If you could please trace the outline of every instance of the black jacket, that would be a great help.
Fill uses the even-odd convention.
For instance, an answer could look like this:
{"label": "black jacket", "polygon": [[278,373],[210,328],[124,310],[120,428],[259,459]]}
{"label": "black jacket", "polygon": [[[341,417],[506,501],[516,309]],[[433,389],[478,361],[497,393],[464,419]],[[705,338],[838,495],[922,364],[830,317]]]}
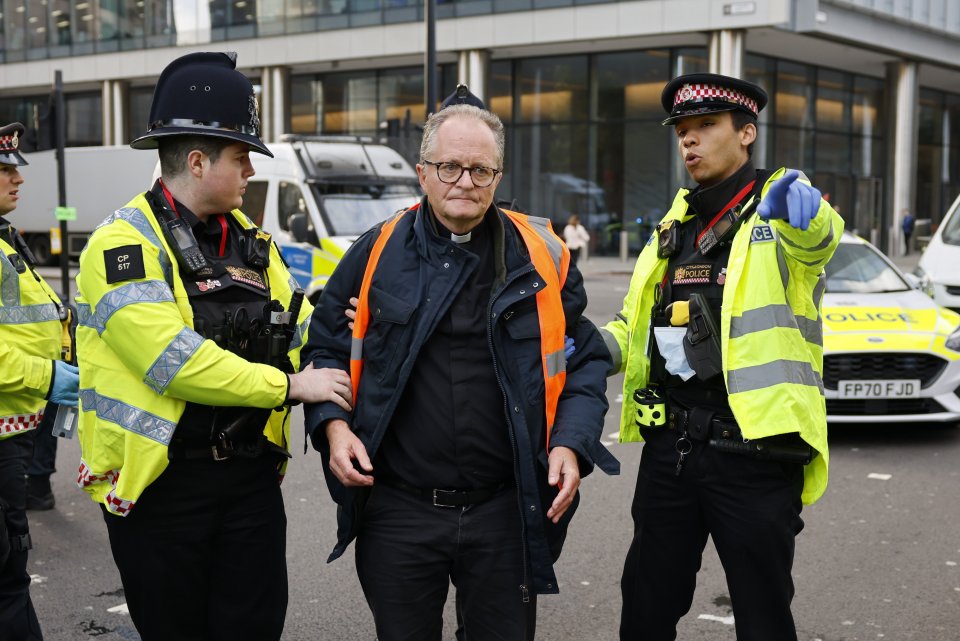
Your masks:
{"label": "black jacket", "polygon": [[[371,320],[363,343],[364,369],[353,416],[331,402],[305,406],[306,428],[316,449],[330,458],[323,425],[332,418],[347,420],[373,460],[420,349],[476,265],[478,258],[431,232],[425,200],[417,210],[405,213],[381,255],[370,289]],[[497,272],[490,302],[485,310],[491,351],[505,401],[504,412],[514,450],[514,466],[531,584],[536,593],[558,592],[553,565],[559,555],[577,499],[556,526],[545,515],[558,491],[547,484],[544,388],[534,282],[542,283],[512,222],[498,209],[494,248]],[[578,453],[581,476],[591,473],[594,463],[610,474],[619,473],[619,464],[600,442],[606,409],[606,374],[611,366],[609,353],[594,325],[582,315],[587,303],[581,273],[571,264],[562,297],[568,335],[575,340],[576,350],[567,365],[567,376],[551,437],[551,447],[566,446]],[[350,297],[358,295],[369,252],[380,231],[380,224],[359,237],[344,256],[326,286],[313,315],[301,363],[349,370],[351,335],[344,312]],[[338,542],[329,559],[338,558],[356,535],[367,491],[343,487],[324,465],[328,489],[338,505]]]}

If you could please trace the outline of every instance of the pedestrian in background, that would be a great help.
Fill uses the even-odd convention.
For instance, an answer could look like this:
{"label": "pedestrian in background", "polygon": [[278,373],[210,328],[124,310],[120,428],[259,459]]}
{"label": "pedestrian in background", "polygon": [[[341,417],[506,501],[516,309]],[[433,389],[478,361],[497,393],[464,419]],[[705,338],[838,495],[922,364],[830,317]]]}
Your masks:
{"label": "pedestrian in background", "polygon": [[901,212],[902,216],[902,229],[904,237],[905,254],[909,254],[911,250],[911,245],[910,241],[915,227],[915,220],[912,214],[909,210],[905,209]]}
{"label": "pedestrian in background", "polygon": [[[470,641],[526,641],[534,638],[537,595],[559,591],[554,567],[579,498],[579,482],[596,464],[609,473],[619,468],[599,439],[606,409],[605,376],[611,362],[595,327],[582,315],[586,302],[582,278],[547,220],[503,210],[493,204],[503,165],[504,135],[501,120],[463,94],[426,121],[417,171],[426,196],[419,203],[359,237],[344,256],[321,295],[311,325],[303,362],[352,371],[357,402],[353,415],[330,403],[305,406],[306,428],[328,465],[324,471],[329,491],[339,506],[338,540],[330,559],[338,558],[356,537],[356,569],[381,641],[440,641],[445,600],[451,579],[456,588],[458,638]],[[344,311],[360,292],[353,333]],[[569,363],[564,359],[564,331],[577,342]]]}
{"label": "pedestrian in background", "polygon": [[236,70],[235,54],[192,53],[172,61],[159,76],[151,106],[148,132],[130,143],[136,149],[158,149],[162,178],[111,215],[93,232],[80,259],[77,338],[81,378],[79,435],[82,455],[79,483],[101,507],[132,620],[143,641],[276,641],[281,637],[287,604],[286,519],[280,485],[290,452],[290,402],[327,400],[349,411],[350,385],[345,372],[309,368],[293,374],[311,307],[306,301],[298,308],[296,285],[272,240],[240,211],[248,180],[254,175],[250,152],[272,155],[261,140],[256,100],[250,80]]}
{"label": "pedestrian in background", "polygon": [[583,248],[587,246],[590,240],[590,235],[586,228],[581,224],[577,215],[573,213],[570,217],[563,231],[563,235],[566,243],[570,251],[571,263],[576,264]]}
{"label": "pedestrian in background", "polygon": [[820,498],[827,484],[827,430],[822,374],[822,332],[819,309],[824,287],[823,269],[840,240],[844,222],[796,170],[757,170],[750,161],[759,113],[768,100],[763,89],[749,82],[715,74],[691,74],[670,80],[661,95],[685,168],[697,187],[681,190],[638,259],[621,313],[603,328],[617,371],[625,372],[620,441],[644,441],[632,510],[634,530],[621,581],[623,604],[620,634],[622,641],[674,641],[677,623],[690,609],[706,540],[712,537],[725,572],[739,641],[796,641],[792,610],[795,537],[802,528],[801,507]]}
{"label": "pedestrian in background", "polygon": [[26,472],[32,458],[35,432],[50,407],[46,401],[76,406],[78,395],[78,369],[67,363],[72,352],[69,329],[69,311],[37,271],[34,256],[16,229],[4,217],[16,208],[24,180],[18,168],[28,164],[19,151],[19,142],[25,130],[19,122],[0,127],[0,292],[0,460],[0,637],[5,641],[36,641],[43,638],[29,593],[31,579],[27,571],[28,550],[32,547],[26,512],[27,495]]}

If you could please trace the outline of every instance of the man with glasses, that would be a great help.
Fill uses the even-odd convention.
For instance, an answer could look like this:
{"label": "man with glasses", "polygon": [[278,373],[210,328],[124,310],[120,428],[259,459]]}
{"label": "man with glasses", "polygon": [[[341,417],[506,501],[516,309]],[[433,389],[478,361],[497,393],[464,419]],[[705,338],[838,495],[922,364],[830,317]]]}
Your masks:
{"label": "man with glasses", "polygon": [[[599,442],[606,408],[605,376],[611,362],[597,330],[582,314],[587,301],[581,276],[546,220],[499,209],[492,202],[502,176],[504,135],[499,117],[463,99],[427,119],[417,169],[425,198],[361,236],[347,252],[325,288],[312,319],[303,363],[350,370],[357,401],[353,414],[328,403],[306,405],[306,428],[329,465],[325,472],[329,491],[340,506],[338,541],[330,559],[337,558],[356,537],[356,566],[381,641],[408,639],[440,641],[443,609],[451,579],[457,588],[458,639],[523,641],[534,637],[537,594],[558,592],[553,568],[577,503],[579,480],[596,466],[616,474],[618,464]],[[354,328],[343,311],[359,291]],[[576,339],[576,351],[565,361],[564,334]]]}

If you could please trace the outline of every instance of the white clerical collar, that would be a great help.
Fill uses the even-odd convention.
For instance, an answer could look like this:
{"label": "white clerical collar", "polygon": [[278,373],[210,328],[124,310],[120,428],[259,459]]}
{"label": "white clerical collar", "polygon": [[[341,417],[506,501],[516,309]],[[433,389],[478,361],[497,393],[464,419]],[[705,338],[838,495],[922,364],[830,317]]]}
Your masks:
{"label": "white clerical collar", "polygon": [[472,230],[463,235],[459,235],[451,232],[450,237],[452,241],[458,244],[466,243],[470,241],[472,237]]}

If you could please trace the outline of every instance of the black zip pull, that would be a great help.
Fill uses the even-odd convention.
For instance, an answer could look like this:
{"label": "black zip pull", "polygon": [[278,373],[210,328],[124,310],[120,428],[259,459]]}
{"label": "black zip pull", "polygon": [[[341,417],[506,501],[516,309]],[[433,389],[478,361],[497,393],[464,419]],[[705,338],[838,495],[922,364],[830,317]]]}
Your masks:
{"label": "black zip pull", "polygon": [[529,591],[526,585],[520,585],[520,588],[522,596],[522,603],[529,603],[530,601]]}

